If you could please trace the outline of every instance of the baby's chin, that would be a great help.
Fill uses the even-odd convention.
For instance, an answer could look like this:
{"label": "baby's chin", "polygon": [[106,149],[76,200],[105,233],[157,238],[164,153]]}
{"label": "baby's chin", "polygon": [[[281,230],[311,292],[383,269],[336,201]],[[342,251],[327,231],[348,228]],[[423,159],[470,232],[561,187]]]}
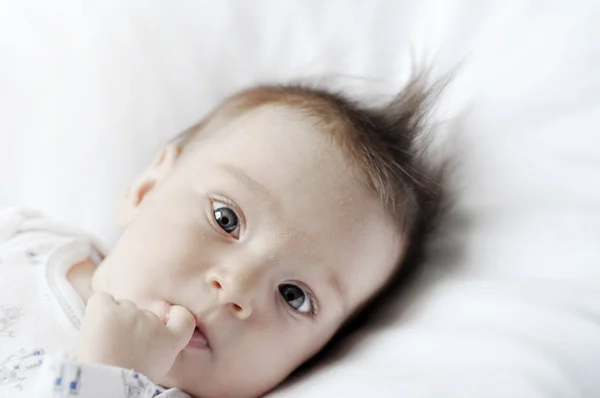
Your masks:
{"label": "baby's chin", "polygon": [[218,398],[243,396],[226,392],[224,388],[218,388],[218,386],[213,386],[214,382],[201,380],[198,378],[195,380],[187,380],[186,378],[173,374],[169,374],[157,383],[164,388],[168,389],[172,388],[176,388],[190,395],[195,398]]}
{"label": "baby's chin", "polygon": [[178,356],[171,370],[161,379],[157,380],[158,384],[165,388],[177,388],[191,395],[195,398],[201,398],[224,397],[229,395],[220,394],[218,386],[215,386],[217,378],[212,375],[208,375],[206,369],[199,363],[190,358],[186,348]]}
{"label": "baby's chin", "polygon": [[165,388],[176,388],[189,394],[196,398],[240,398],[259,397],[276,387],[279,383],[274,382],[266,383],[266,380],[261,383],[259,379],[260,373],[253,378],[235,377],[227,374],[225,378],[215,374],[207,375],[205,371],[203,377],[197,367],[190,369],[190,363],[186,364],[176,361],[174,366],[164,378],[158,381],[158,384]]}
{"label": "baby's chin", "polygon": [[198,391],[201,389],[193,388],[197,386],[191,386],[189,382],[186,380],[184,375],[178,374],[172,368],[168,374],[159,380],[157,380],[157,384],[161,386],[166,389],[175,388],[179,389],[189,394],[191,394],[196,398],[206,398],[207,395]]}

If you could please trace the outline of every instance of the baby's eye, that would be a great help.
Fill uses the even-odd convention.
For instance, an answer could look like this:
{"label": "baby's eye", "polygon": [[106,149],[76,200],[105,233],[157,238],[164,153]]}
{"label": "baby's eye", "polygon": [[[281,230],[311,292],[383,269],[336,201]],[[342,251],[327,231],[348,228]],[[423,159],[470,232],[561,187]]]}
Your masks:
{"label": "baby's eye", "polygon": [[222,203],[214,201],[213,204],[213,212],[215,220],[219,226],[221,228],[227,233],[231,235],[235,238],[239,238],[239,229],[240,225],[239,218],[235,211],[226,205]]}
{"label": "baby's eye", "polygon": [[313,302],[309,294],[299,287],[295,285],[291,284],[281,284],[278,289],[281,295],[288,305],[298,312],[314,314],[314,309]]}

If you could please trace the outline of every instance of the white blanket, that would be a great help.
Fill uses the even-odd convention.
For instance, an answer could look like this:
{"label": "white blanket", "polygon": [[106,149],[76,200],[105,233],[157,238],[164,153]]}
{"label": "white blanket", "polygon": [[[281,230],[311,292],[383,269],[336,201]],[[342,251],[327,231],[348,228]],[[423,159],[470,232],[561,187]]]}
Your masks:
{"label": "white blanket", "polygon": [[434,246],[430,264],[414,290],[397,303],[388,317],[353,338],[357,345],[321,370],[274,393],[278,397],[508,397],[600,397],[600,17],[600,2],[590,1],[460,0],[299,1],[89,0],[0,0],[0,203],[18,203],[41,209],[55,217],[78,225],[100,236],[110,246],[119,234],[113,226],[113,203],[164,141],[197,120],[223,96],[251,83],[301,77],[331,81],[360,93],[391,94],[404,82],[414,61],[433,65],[434,76],[456,69],[458,73],[440,103],[437,148],[462,160],[452,182],[458,202],[446,227],[447,237]]}

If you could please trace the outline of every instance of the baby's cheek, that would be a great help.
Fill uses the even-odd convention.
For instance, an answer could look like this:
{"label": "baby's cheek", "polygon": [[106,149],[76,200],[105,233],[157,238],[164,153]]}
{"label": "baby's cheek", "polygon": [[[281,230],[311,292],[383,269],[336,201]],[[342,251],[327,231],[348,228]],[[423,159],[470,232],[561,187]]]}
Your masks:
{"label": "baby's cheek", "polygon": [[107,282],[106,284],[107,274],[106,267],[103,266],[103,262],[96,270],[93,275],[91,283],[93,292],[107,292],[106,288]]}
{"label": "baby's cheek", "polygon": [[130,299],[129,295],[137,290],[136,285],[140,282],[134,278],[128,277],[131,271],[120,265],[114,257],[109,256],[101,263],[95,272],[92,281],[92,290],[95,292],[102,292],[110,294],[118,299],[126,298]]}

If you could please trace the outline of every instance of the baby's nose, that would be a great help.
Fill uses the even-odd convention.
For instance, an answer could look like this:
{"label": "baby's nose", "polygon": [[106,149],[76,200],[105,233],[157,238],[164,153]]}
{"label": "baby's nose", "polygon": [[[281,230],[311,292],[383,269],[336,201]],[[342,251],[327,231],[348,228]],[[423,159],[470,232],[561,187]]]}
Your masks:
{"label": "baby's nose", "polygon": [[253,308],[251,293],[251,286],[247,286],[241,279],[230,276],[226,277],[218,272],[210,272],[207,276],[208,288],[216,291],[220,305],[240,319],[247,319],[251,315]]}

